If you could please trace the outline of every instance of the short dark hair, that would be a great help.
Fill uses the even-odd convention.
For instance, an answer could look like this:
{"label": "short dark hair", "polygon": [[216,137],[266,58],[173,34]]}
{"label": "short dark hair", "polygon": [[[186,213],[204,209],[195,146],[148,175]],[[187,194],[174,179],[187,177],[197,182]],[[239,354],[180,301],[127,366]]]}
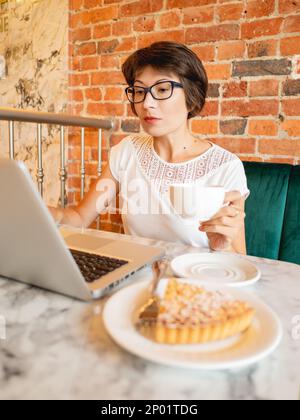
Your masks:
{"label": "short dark hair", "polygon": [[[189,111],[188,118],[189,119],[198,115],[204,107],[208,88],[208,78],[204,67],[201,61],[195,53],[183,44],[173,42],[163,41],[154,43],[147,47],[138,50],[129,56],[122,66],[122,71],[129,86],[133,85],[135,80],[136,74],[141,70],[147,66],[151,66],[156,69],[169,71],[177,75],[183,85],[186,98],[186,104]],[[131,103],[132,112],[137,115],[133,104]]]}

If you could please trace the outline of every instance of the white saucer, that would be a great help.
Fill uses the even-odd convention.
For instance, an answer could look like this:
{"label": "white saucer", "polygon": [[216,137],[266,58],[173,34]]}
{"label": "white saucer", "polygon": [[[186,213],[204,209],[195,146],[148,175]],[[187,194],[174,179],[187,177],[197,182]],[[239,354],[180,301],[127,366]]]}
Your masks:
{"label": "white saucer", "polygon": [[171,268],[175,275],[179,277],[192,278],[198,279],[202,281],[211,281],[220,283],[224,285],[236,287],[242,287],[251,285],[258,281],[261,276],[261,272],[256,266],[245,259],[234,255],[221,254],[215,253],[195,253],[191,254],[185,254],[177,257],[171,261]]}
{"label": "white saucer", "polygon": [[208,344],[190,345],[164,345],[156,343],[142,336],[136,329],[134,325],[137,311],[149,298],[150,281],[143,281],[124,288],[113,295],[107,302],[103,311],[104,324],[108,332],[115,342],[126,350],[136,355],[151,361],[162,364],[186,368],[209,370],[239,368],[257,362],[271,353],[279,345],[282,335],[282,329],[279,319],[267,305],[255,296],[240,289],[222,287],[201,282],[207,289],[216,289],[229,293],[235,297],[249,302],[256,312],[252,325],[246,332],[228,340]]}

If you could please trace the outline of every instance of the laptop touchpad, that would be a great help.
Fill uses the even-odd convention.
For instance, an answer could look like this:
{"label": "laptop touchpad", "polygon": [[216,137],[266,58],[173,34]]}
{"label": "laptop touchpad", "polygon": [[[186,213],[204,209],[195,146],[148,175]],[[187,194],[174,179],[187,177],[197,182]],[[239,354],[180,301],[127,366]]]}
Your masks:
{"label": "laptop touchpad", "polygon": [[67,244],[68,247],[73,248],[71,247],[81,248],[92,251],[100,248],[112,242],[112,240],[84,234],[73,234],[75,235],[68,236],[65,240]]}

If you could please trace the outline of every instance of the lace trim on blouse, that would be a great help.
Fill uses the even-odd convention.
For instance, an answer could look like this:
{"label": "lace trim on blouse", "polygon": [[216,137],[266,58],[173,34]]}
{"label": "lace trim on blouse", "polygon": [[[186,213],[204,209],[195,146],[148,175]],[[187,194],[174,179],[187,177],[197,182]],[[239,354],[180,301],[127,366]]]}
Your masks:
{"label": "lace trim on blouse", "polygon": [[167,192],[170,184],[185,183],[192,183],[203,177],[227,163],[238,158],[235,155],[216,145],[215,145],[199,156],[189,161],[178,163],[171,163],[165,162],[158,156],[153,147],[153,140],[151,136],[141,136],[139,135],[131,139],[137,154],[139,164],[143,172],[151,181],[158,190],[163,193]]}

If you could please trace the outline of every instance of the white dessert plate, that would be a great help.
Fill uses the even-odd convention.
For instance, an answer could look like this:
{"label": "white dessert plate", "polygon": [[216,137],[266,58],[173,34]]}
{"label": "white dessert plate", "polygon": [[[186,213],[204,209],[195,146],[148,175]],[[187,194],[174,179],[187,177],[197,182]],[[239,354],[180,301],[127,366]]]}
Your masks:
{"label": "white dessert plate", "polygon": [[[229,293],[238,299],[246,300],[255,309],[256,313],[251,327],[245,332],[227,340],[206,344],[172,345],[159,344],[143,336],[137,331],[135,324],[138,309],[145,303],[150,295],[150,281],[142,281],[122,289],[114,294],[106,303],[103,312],[104,324],[109,334],[116,343],[130,353],[156,363],[185,368],[205,370],[236,369],[258,362],[276,349],[282,339],[282,329],[281,324],[276,314],[265,303],[255,296],[240,289],[222,287],[208,283],[200,282],[208,290],[218,290]],[[195,279],[182,279],[182,281],[195,282]]]}

